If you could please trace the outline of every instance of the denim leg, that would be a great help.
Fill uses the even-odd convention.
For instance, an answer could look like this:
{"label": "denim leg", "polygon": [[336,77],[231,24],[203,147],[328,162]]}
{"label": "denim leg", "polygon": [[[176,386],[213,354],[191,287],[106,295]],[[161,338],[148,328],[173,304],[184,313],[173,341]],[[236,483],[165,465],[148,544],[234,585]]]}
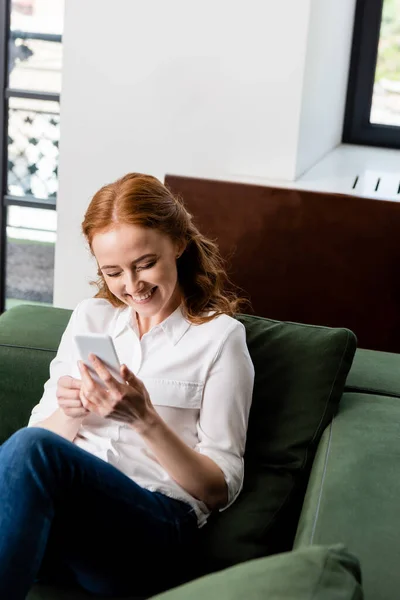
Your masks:
{"label": "denim leg", "polygon": [[9,600],[23,600],[38,575],[46,576],[44,565],[53,565],[68,574],[70,580],[92,593],[104,596],[138,594],[149,595],[167,587],[179,576],[181,558],[195,541],[198,529],[194,511],[188,504],[142,488],[113,466],[83,450],[58,435],[38,427],[17,430],[0,448],[0,597]]}

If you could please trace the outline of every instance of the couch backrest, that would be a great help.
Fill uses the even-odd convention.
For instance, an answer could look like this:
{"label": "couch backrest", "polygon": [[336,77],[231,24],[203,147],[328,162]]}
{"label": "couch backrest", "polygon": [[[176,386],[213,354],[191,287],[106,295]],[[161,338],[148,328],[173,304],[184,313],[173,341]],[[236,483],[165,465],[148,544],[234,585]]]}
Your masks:
{"label": "couch backrest", "polygon": [[16,430],[26,425],[29,419],[33,407],[39,400],[43,393],[43,386],[49,376],[49,363],[55,357],[58,345],[71,313],[70,310],[34,305],[17,305],[0,316],[0,444]]}

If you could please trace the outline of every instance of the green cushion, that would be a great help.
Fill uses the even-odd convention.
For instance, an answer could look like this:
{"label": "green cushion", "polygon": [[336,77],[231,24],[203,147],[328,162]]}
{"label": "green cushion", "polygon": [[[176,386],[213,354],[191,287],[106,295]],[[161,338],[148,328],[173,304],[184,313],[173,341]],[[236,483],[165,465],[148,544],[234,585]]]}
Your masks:
{"label": "green cushion", "polygon": [[71,311],[63,309],[33,305],[21,305],[12,308],[1,315],[0,322],[0,443],[4,442],[13,432],[27,424],[32,408],[40,399],[43,393],[43,386],[49,375],[49,363],[54,357],[62,334],[68,321]]}
{"label": "green cushion", "polygon": [[363,600],[360,566],[356,557],[348,553],[341,544],[331,547],[315,546],[266,558],[256,559],[198,579],[169,591],[153,596],[151,600],[282,600]]}
{"label": "green cushion", "polygon": [[400,403],[398,398],[352,393],[345,393],[341,402],[339,413],[324,433],[313,466],[295,542],[296,548],[315,544],[332,544],[340,542],[359,558],[363,571],[363,588],[366,597],[375,600],[399,599],[400,581],[400,553],[399,534],[400,512],[400,479],[399,475],[400,453]]}
{"label": "green cushion", "polygon": [[[151,600],[308,600],[363,600],[362,579],[359,561],[356,556],[350,554],[341,543],[331,546],[314,546],[269,557],[246,562],[211,575],[205,576],[157,595],[151,596]],[[77,589],[36,584],[28,595],[26,600],[87,600],[94,597]],[[143,600],[143,597],[133,596],[125,600]],[[108,600],[118,600],[113,597]]]}
{"label": "green cushion", "polygon": [[18,305],[1,314],[0,341],[0,345],[8,345],[28,347],[51,350],[53,352],[57,350],[62,335],[72,312],[71,310],[45,306],[35,305]]}
{"label": "green cushion", "polygon": [[196,575],[228,567],[240,562],[290,549],[293,541],[310,469],[317,445],[324,430],[336,412],[356,348],[356,335],[344,328],[330,328],[275,321],[255,316],[239,315],[239,319],[246,327],[248,347],[255,367],[256,376],[245,457],[245,479],[242,493],[229,509],[214,516],[201,531],[202,546],[198,562],[201,566]]}
{"label": "green cushion", "polygon": [[346,382],[346,390],[400,397],[400,354],[364,349],[357,349],[351,369]]}

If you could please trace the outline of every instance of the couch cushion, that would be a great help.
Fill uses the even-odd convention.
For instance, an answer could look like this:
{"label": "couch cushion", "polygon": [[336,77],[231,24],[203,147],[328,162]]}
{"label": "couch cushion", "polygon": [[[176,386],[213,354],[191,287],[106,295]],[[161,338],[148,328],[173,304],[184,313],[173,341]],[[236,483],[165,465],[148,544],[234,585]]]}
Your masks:
{"label": "couch cushion", "polygon": [[380,394],[389,396],[400,397],[400,354],[358,348],[356,352],[353,363],[346,382],[346,391],[357,392],[362,392],[374,394]]}
{"label": "couch cushion", "polygon": [[400,512],[400,480],[399,475],[400,453],[400,401],[396,398],[352,392],[344,394],[337,415],[324,433],[315,458],[303,507],[295,542],[296,548],[317,544],[328,545],[340,542],[359,558],[363,571],[363,588],[366,597],[375,600],[394,600],[399,598],[400,582],[400,553],[399,534]]}
{"label": "couch cushion", "polygon": [[270,557],[253,560],[212,575],[208,575],[174,589],[152,597],[152,600],[209,600],[335,600],[363,600],[360,565],[358,559],[346,551],[342,544],[330,547],[315,546]]}
{"label": "couch cushion", "polygon": [[245,458],[245,479],[242,493],[229,509],[215,515],[201,531],[202,547],[198,563],[203,565],[203,573],[227,567],[239,562],[290,549],[293,541],[310,469],[316,448],[323,431],[336,412],[356,348],[356,339],[353,333],[343,328],[329,328],[270,320],[256,316],[240,315],[239,319],[246,327],[248,347],[255,367],[255,385],[250,416]]}
{"label": "couch cushion", "polygon": [[4,442],[14,431],[27,424],[32,408],[39,400],[43,393],[43,386],[49,375],[49,363],[54,358],[58,345],[71,313],[69,310],[35,305],[21,305],[12,308],[1,315],[0,322],[0,443]]}
{"label": "couch cushion", "polygon": [[[314,546],[266,558],[256,559],[211,575],[205,576],[157,595],[151,596],[151,600],[262,600],[363,600],[361,568],[357,557],[349,553],[341,543],[331,546]],[[95,597],[75,588],[36,584],[27,596],[27,600],[88,600]],[[125,600],[145,600],[140,596],[132,596]],[[111,596],[108,600],[118,600]]]}

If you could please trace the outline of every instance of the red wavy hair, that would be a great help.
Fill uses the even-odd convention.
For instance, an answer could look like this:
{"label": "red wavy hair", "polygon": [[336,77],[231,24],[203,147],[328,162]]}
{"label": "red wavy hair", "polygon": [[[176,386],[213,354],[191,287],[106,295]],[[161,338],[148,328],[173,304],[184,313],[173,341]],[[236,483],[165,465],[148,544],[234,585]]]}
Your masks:
{"label": "red wavy hair", "polygon": [[[249,301],[238,294],[239,289],[230,282],[226,270],[224,261],[215,242],[201,234],[194,224],[192,215],[187,211],[181,198],[174,195],[170,189],[153,176],[137,173],[129,173],[114,182],[104,186],[94,195],[86,211],[82,225],[82,231],[93,255],[92,242],[95,234],[111,228],[117,224],[130,224],[145,227],[154,228],[170,237],[172,241],[186,241],[186,248],[177,261],[178,281],[182,296],[183,311],[187,319],[194,324],[206,322],[221,314],[233,315],[241,311],[245,305],[249,305]],[[98,287],[95,297],[107,299],[113,306],[121,306],[125,304],[111,293],[99,268],[98,280],[90,282]],[[207,315],[208,311],[213,311],[213,315]]]}

